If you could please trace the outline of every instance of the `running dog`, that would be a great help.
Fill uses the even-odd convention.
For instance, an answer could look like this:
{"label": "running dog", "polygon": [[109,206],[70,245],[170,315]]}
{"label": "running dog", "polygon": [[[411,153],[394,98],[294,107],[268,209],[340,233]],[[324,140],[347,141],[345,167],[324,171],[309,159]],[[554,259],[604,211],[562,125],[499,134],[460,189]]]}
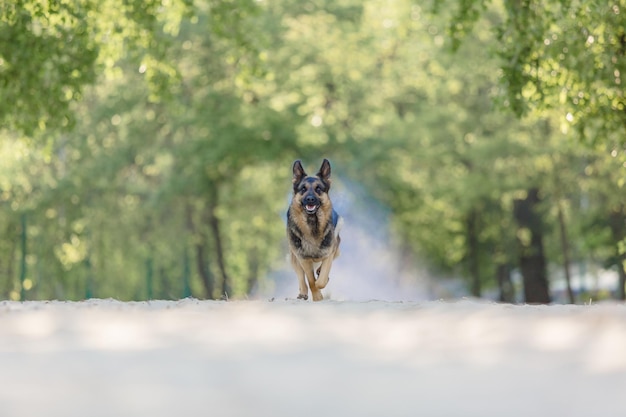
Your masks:
{"label": "running dog", "polygon": [[304,170],[300,160],[296,160],[293,165],[293,196],[287,214],[287,233],[291,263],[297,275],[299,284],[299,292],[298,299],[308,300],[308,290],[311,290],[313,302],[323,300],[323,296],[320,290],[326,287],[333,260],[339,256],[339,247],[340,241],[339,232],[344,221],[333,208],[329,195],[331,168],[329,161],[324,159],[319,172],[314,176],[308,176]]}

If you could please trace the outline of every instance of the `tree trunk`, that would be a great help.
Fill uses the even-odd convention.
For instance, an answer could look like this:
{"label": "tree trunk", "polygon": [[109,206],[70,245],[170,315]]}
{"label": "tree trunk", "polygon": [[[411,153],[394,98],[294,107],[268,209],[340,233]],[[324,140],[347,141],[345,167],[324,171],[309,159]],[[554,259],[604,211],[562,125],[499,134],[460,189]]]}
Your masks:
{"label": "tree trunk", "polygon": [[611,211],[609,218],[610,227],[616,250],[616,260],[619,279],[618,282],[618,286],[616,296],[618,300],[626,300],[626,271],[624,262],[626,261],[626,253],[620,253],[619,245],[626,237],[626,218],[624,205],[620,205],[618,209]]}
{"label": "tree trunk", "polygon": [[212,210],[209,219],[209,223],[215,242],[216,259],[222,280],[222,295],[226,298],[232,295],[232,288],[231,283],[226,271],[224,257],[223,245],[220,230],[221,228],[219,220]]}
{"label": "tree trunk", "polygon": [[252,248],[248,253],[248,261],[249,273],[247,283],[249,287],[245,291],[249,294],[257,289],[258,284],[259,268],[260,265],[259,260],[258,249]]}
{"label": "tree trunk", "polygon": [[571,284],[570,261],[570,252],[569,243],[567,235],[567,232],[561,200],[557,201],[557,211],[560,235],[561,246],[563,259],[563,264],[567,291],[569,303],[574,304],[575,302],[575,297],[572,288]]}
{"label": "tree trunk", "polygon": [[515,301],[515,290],[511,278],[511,267],[507,264],[498,264],[496,267],[496,276],[499,289],[499,302],[514,303]]}
{"label": "tree trunk", "polygon": [[467,258],[468,266],[471,282],[470,288],[472,296],[477,297],[481,296],[480,264],[479,253],[478,226],[478,214],[473,208],[468,215],[466,222],[467,240],[467,252],[468,250]]}
{"label": "tree trunk", "polygon": [[538,189],[534,188],[527,191],[527,196],[523,199],[517,199],[514,203],[514,216],[519,226],[518,237],[520,252],[520,268],[523,279],[525,300],[526,303],[539,304],[545,304],[551,302],[549,292],[543,243],[543,227],[540,214],[537,209],[540,202]]}
{"label": "tree trunk", "polygon": [[196,266],[204,288],[206,298],[211,299],[213,298],[214,288],[214,281],[211,275],[206,254],[207,239],[206,235],[197,228],[193,219],[193,207],[189,202],[186,207],[187,226],[193,238],[194,244],[193,244],[196,257]]}
{"label": "tree trunk", "polygon": [[195,247],[196,261],[196,266],[197,270],[202,282],[205,289],[205,294],[208,299],[212,299],[214,296],[214,280],[210,270],[209,264],[208,260],[206,256],[207,252],[205,238],[203,235],[203,241],[196,243]]}
{"label": "tree trunk", "polygon": [[171,282],[167,275],[164,267],[159,267],[158,274],[160,292],[156,295],[157,299],[170,299],[174,298],[171,287]]}
{"label": "tree trunk", "polygon": [[222,278],[222,296],[227,299],[232,295],[232,285],[230,280],[226,271],[223,244],[221,236],[221,226],[220,221],[216,214],[217,202],[217,190],[213,189],[205,213],[210,228],[215,242],[215,252],[217,264]]}

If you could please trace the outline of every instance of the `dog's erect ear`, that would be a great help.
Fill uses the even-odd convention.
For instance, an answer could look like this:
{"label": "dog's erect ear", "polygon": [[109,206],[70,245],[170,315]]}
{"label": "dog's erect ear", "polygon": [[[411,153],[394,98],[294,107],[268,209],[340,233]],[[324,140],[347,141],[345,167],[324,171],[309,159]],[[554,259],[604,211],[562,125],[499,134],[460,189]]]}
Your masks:
{"label": "dog's erect ear", "polygon": [[307,175],[303,168],[300,160],[296,160],[293,165],[293,177],[292,181],[294,186],[294,188],[301,182],[303,178],[307,176]]}
{"label": "dog's erect ear", "polygon": [[331,173],[331,169],[330,162],[326,159],[324,159],[319,171],[316,175],[322,179],[322,180],[327,181],[330,177]]}
{"label": "dog's erect ear", "polygon": [[330,183],[331,169],[330,162],[326,159],[324,159],[319,171],[316,175],[325,183],[326,183],[328,188],[330,187]]}

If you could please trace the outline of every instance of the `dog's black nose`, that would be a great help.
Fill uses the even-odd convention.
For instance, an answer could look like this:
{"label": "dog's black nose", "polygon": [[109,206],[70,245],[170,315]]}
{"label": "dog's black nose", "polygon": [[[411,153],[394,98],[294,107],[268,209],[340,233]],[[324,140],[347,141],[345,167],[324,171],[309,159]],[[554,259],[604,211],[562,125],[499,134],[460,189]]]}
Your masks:
{"label": "dog's black nose", "polygon": [[305,204],[309,205],[313,205],[317,204],[317,198],[311,195],[307,195],[303,200]]}

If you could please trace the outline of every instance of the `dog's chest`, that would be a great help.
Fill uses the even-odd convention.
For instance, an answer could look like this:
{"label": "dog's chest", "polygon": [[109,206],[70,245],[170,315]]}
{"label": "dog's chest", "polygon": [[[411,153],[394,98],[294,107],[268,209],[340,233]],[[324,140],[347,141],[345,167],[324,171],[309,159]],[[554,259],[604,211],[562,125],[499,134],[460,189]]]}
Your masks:
{"label": "dog's chest", "polygon": [[292,218],[289,225],[289,233],[290,245],[299,257],[306,258],[324,258],[331,254],[335,238],[333,225],[329,223],[324,225],[316,224],[312,224],[308,219],[304,221],[295,221]]}
{"label": "dog's chest", "polygon": [[330,255],[333,243],[332,230],[327,233],[327,235],[321,238],[314,238],[305,234],[301,239],[301,243],[297,253],[304,258],[324,258]]}

